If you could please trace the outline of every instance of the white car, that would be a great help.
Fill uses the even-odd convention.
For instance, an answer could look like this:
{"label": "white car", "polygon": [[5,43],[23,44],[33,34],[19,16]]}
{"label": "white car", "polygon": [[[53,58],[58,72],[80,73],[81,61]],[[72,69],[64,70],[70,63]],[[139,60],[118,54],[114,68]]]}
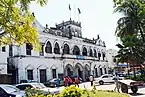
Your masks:
{"label": "white car", "polygon": [[40,83],[23,83],[21,84],[17,84],[16,87],[19,88],[19,89],[24,91],[27,87],[41,90],[45,92],[46,94],[46,92],[52,94],[56,94],[60,93],[60,90],[56,89],[51,89],[46,87],[44,84]]}
{"label": "white car", "polygon": [[103,85],[105,83],[113,83],[114,82],[114,78],[112,74],[106,74],[104,75],[103,75],[99,77],[94,79],[95,81],[94,82],[95,84],[98,83],[101,85]]}
{"label": "white car", "polygon": [[11,85],[1,84],[0,85],[0,97],[25,97],[25,92],[21,91],[17,88]]}

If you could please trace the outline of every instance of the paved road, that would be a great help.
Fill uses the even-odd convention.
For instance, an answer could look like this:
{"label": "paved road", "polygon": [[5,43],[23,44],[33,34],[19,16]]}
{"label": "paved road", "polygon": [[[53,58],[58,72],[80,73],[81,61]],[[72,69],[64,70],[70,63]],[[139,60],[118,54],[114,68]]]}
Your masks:
{"label": "paved road", "polygon": [[[130,97],[145,97],[145,87],[141,88],[140,87],[138,91],[137,94],[133,94],[131,90],[129,88],[129,93]],[[115,84],[106,84],[104,85],[96,85],[96,88],[99,90],[114,90],[115,86]],[[83,83],[79,85],[80,87],[80,88],[84,89],[85,86],[87,89],[92,89],[90,82],[86,82],[84,83]],[[57,89],[61,90],[60,91],[64,89],[64,87],[61,87]]]}

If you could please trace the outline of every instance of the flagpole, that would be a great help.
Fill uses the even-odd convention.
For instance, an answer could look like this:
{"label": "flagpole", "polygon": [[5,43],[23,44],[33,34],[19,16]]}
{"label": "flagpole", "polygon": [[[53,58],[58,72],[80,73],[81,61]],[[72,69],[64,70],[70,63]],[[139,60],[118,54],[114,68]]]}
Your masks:
{"label": "flagpole", "polygon": [[76,8],[74,3],[74,22],[76,19]]}
{"label": "flagpole", "polygon": [[71,19],[71,9],[70,11],[70,21]]}
{"label": "flagpole", "polygon": [[78,22],[80,22],[80,15],[78,11]]}
{"label": "flagpole", "polygon": [[69,3],[69,7],[70,15],[70,21],[71,19],[71,7]]}
{"label": "flagpole", "polygon": [[77,10],[78,10],[78,22],[80,22],[80,16],[81,12],[79,7]]}

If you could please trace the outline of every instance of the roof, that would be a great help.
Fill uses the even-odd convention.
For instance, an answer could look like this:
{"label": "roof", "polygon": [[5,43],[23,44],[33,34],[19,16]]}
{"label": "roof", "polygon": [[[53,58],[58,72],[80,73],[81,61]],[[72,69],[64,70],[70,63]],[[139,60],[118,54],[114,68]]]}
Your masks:
{"label": "roof", "polygon": [[11,85],[5,84],[0,84],[0,87],[8,86],[12,86]]}

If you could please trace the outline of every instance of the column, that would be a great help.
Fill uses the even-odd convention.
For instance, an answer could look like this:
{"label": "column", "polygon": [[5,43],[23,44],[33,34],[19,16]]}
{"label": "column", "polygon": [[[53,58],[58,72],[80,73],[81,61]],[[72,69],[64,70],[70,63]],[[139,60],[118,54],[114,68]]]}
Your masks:
{"label": "column", "polygon": [[34,68],[33,71],[33,79],[37,81],[39,81],[38,75],[37,72],[37,68]]}

